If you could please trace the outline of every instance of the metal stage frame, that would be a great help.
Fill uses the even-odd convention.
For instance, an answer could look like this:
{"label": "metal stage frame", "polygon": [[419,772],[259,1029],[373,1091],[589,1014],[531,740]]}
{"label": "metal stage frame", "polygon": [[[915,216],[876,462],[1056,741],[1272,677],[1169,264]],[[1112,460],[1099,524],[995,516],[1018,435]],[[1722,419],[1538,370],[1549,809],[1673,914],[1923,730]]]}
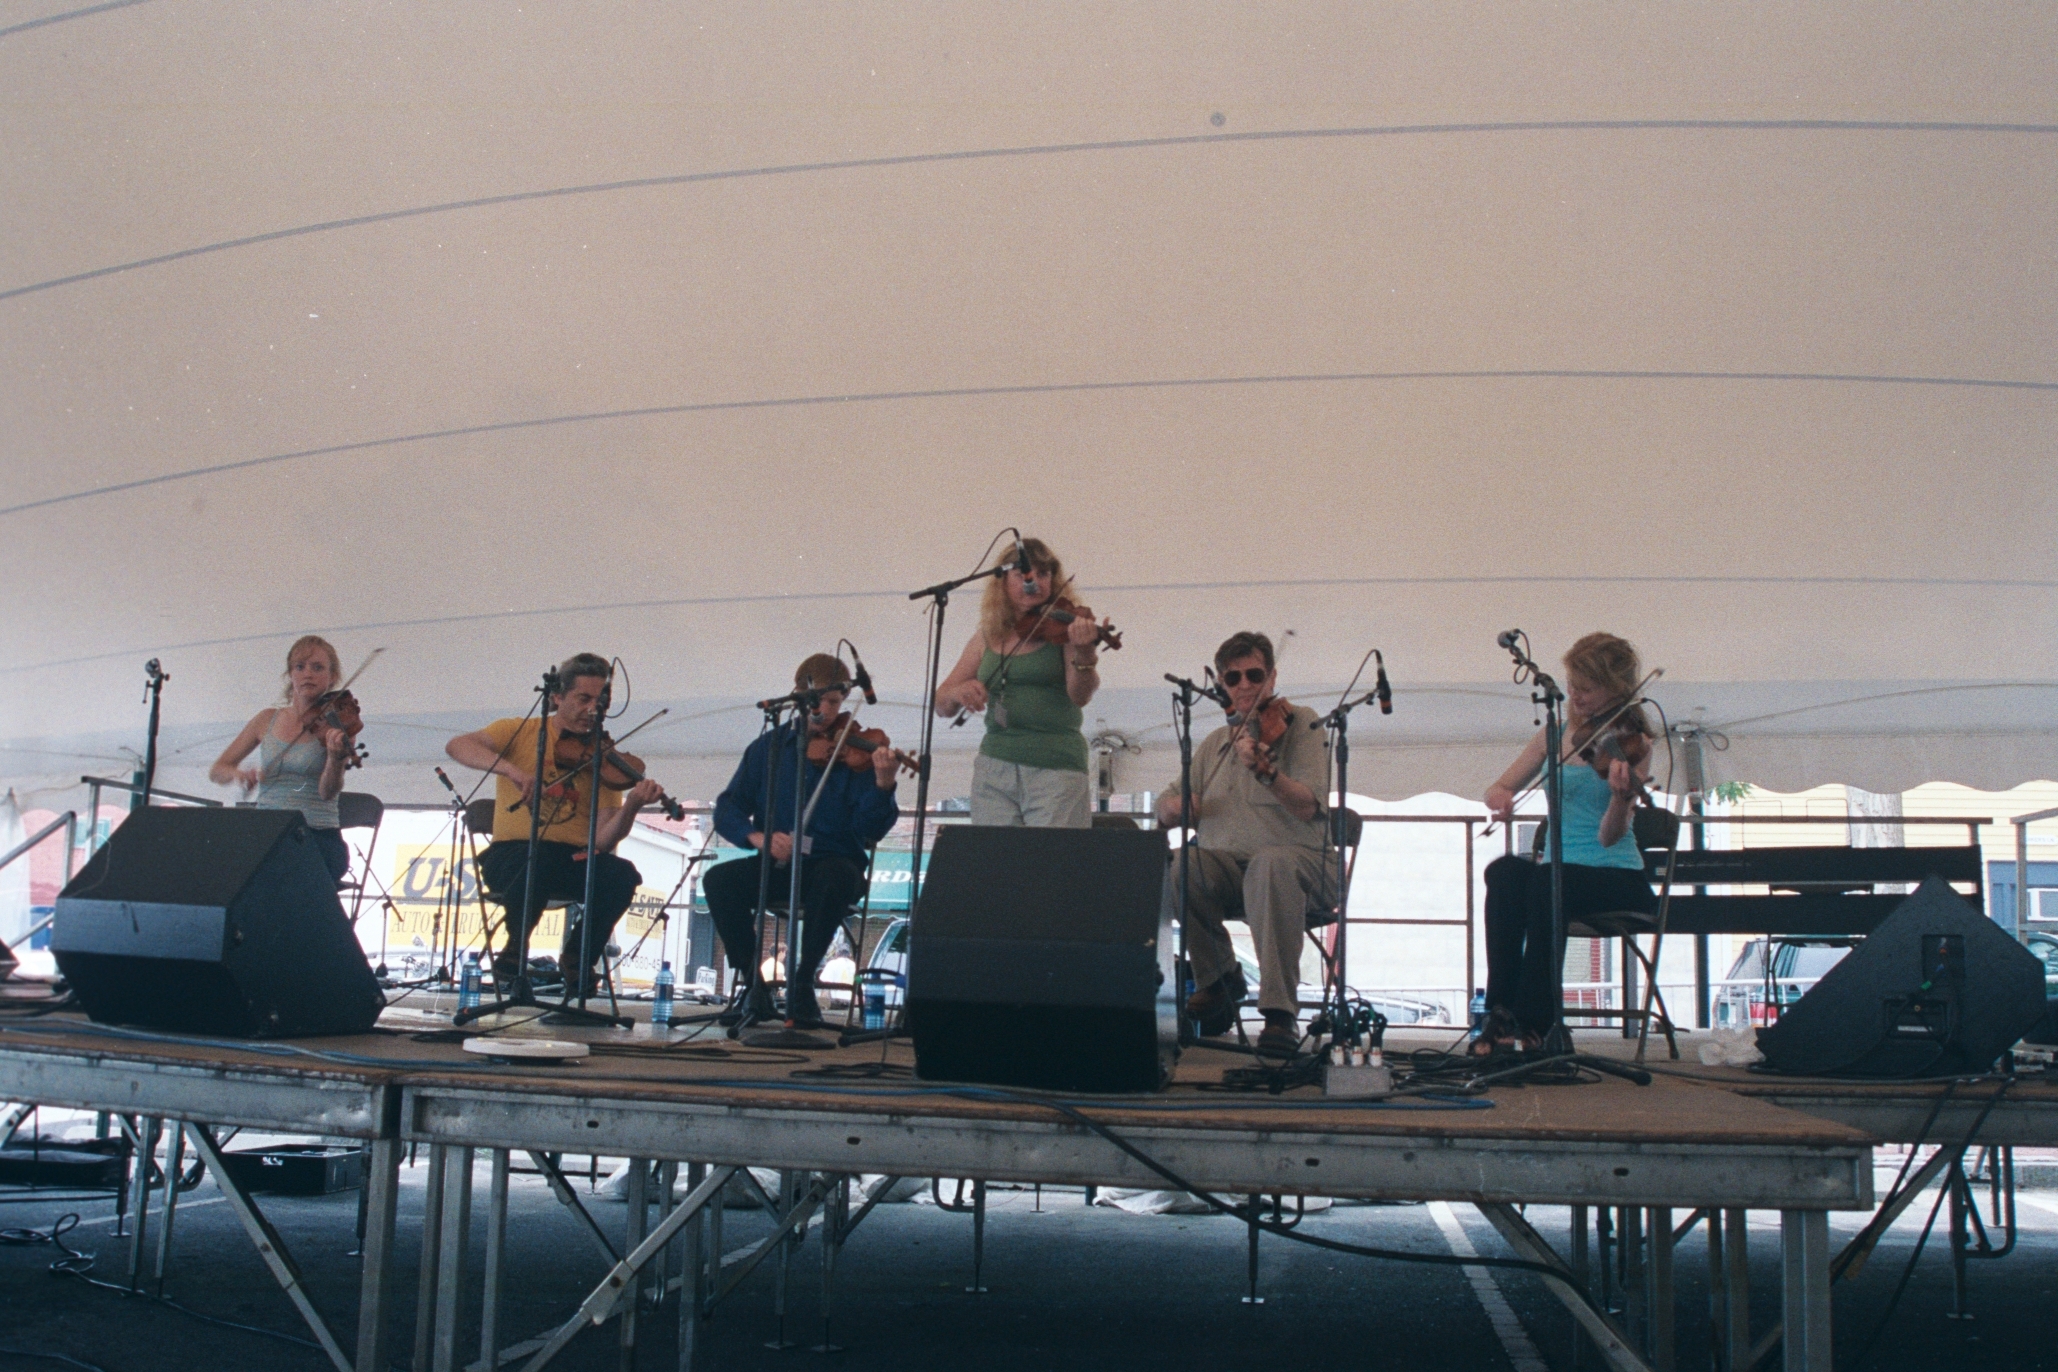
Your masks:
{"label": "metal stage frame", "polygon": [[[1164,1180],[1091,1128],[1026,1098],[937,1096],[927,1083],[881,1092],[876,1083],[794,1085],[785,1078],[698,1080],[679,1059],[551,1070],[491,1068],[447,1045],[384,1037],[308,1041],[307,1048],[126,1040],[93,1026],[8,1025],[0,1036],[0,1099],[112,1113],[184,1126],[166,1133],[206,1156],[219,1125],[363,1140],[369,1147],[355,1356],[349,1355],[300,1285],[293,1260],[250,1197],[212,1168],[249,1236],[338,1368],[372,1372],[392,1365],[398,1167],[409,1145],[428,1145],[429,1171],[412,1365],[441,1372],[486,1365],[482,1350],[500,1348],[502,1364],[540,1370],[581,1328],[615,1319],[623,1348],[634,1350],[642,1321],[679,1290],[680,1366],[690,1367],[701,1319],[739,1282],[769,1260],[782,1318],[796,1250],[811,1223],[820,1223],[824,1324],[843,1247],[876,1202],[853,1189],[858,1173],[1098,1186],[1164,1186]],[[1497,1110],[1384,1114],[1287,1096],[1269,1104],[1219,1096],[1085,1101],[1070,1104],[1195,1185],[1241,1201],[1276,1194],[1471,1202],[1521,1257],[1553,1269],[1543,1284],[1572,1311],[1601,1360],[1626,1372],[1673,1369],[1676,1246],[1699,1224],[1708,1229],[1711,1292],[1731,1369],[1752,1367],[1782,1334],[1786,1369],[1829,1372],[1831,1265],[1828,1212],[1873,1207],[1873,1142],[1919,1127],[1935,1097],[1923,1089],[1780,1084],[1711,1069],[1707,1080],[1508,1093]],[[496,1296],[507,1231],[507,1178],[517,1153],[532,1159],[579,1218],[600,1263],[593,1291],[562,1326],[516,1349],[503,1346]],[[1780,1212],[1784,1325],[1752,1340],[1746,1301],[1723,1294],[1747,1290],[1746,1212]],[[724,1262],[717,1195],[751,1166],[779,1171],[773,1236]],[[555,1168],[563,1154],[634,1158],[625,1233],[611,1235],[585,1211]],[[2039,1086],[1993,1108],[1980,1142],[2058,1143],[2058,1090]],[[1642,1259],[1618,1275],[1627,1313],[1620,1322],[1596,1312],[1578,1292],[1610,1279],[1589,1254],[1592,1223],[1604,1211]],[[1526,1203],[1571,1206],[1568,1240],[1554,1245],[1521,1215]],[[466,1272],[463,1243],[476,1214],[487,1237],[484,1271]],[[1540,1116],[1570,1098],[1602,1122],[1590,1128]],[[460,1327],[471,1282],[485,1287],[481,1327]],[[140,1271],[147,1217],[137,1205],[131,1269]],[[818,1055],[826,1061],[880,1060],[878,1047]],[[472,1195],[477,1153],[488,1154],[483,1198]],[[1954,1142],[1975,1118],[1931,1128]],[[163,1248],[175,1191],[158,1208]],[[1694,1127],[1665,1124],[1668,1111],[1690,1115]]]}

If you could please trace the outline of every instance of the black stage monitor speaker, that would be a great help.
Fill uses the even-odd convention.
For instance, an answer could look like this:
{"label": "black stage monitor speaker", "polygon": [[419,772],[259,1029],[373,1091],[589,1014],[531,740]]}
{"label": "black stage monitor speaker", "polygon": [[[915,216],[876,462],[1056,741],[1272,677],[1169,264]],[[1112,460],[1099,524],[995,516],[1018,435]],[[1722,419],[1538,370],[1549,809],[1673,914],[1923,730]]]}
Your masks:
{"label": "black stage monitor speaker", "polygon": [[132,813],[61,893],[55,905],[51,944],[57,965],[94,1021],[221,1037],[272,1038],[365,1032],[376,1019],[385,1001],[343,911],[337,891],[299,812],[290,810],[150,807]]}
{"label": "black stage monitor speaker", "polygon": [[1903,1078],[1983,1072],[2037,1024],[2045,1012],[2044,964],[1939,878],[1931,877],[1887,916],[1867,938],[1756,1039],[1769,1067],[1781,1071],[1825,1076]]}
{"label": "black stage monitor speaker", "polygon": [[951,826],[940,830],[910,931],[906,1009],[920,1078],[1084,1092],[1145,1092],[1163,1088],[1178,1053],[1171,936],[1160,920],[1168,847],[1164,831],[1043,829]]}

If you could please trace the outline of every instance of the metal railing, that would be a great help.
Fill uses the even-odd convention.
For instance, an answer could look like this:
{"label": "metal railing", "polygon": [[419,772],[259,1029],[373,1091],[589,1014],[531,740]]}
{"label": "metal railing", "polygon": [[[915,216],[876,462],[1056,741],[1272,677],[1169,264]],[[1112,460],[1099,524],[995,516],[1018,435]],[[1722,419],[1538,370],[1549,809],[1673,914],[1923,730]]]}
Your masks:
{"label": "metal railing", "polygon": [[[1360,812],[1359,817],[1365,824],[1384,823],[1448,824],[1464,827],[1464,915],[1462,919],[1415,917],[1355,916],[1348,914],[1348,896],[1344,924],[1349,925],[1371,925],[1444,927],[1464,930],[1466,979],[1467,988],[1475,985],[1477,940],[1476,927],[1475,827],[1488,822],[1485,815],[1368,814]],[[1457,1003],[1461,1015],[1471,994],[1468,988]],[[1399,988],[1365,988],[1394,991],[1400,993]]]}
{"label": "metal railing", "polygon": [[[88,834],[89,858],[97,850],[99,839],[99,810],[103,791],[112,790],[126,792],[133,796],[141,793],[143,788],[138,782],[82,775],[80,781],[89,788],[89,802],[86,813],[91,817]],[[221,808],[224,804],[220,799],[186,795],[153,786],[149,794],[153,800],[161,798],[174,800],[205,807]]]}
{"label": "metal railing", "polygon": [[[66,811],[16,847],[0,858],[0,870],[26,855],[62,828],[66,832],[64,865],[65,884],[69,884],[73,871],[77,845],[77,811]],[[50,923],[55,915],[47,915],[6,945],[10,949],[27,942]]]}

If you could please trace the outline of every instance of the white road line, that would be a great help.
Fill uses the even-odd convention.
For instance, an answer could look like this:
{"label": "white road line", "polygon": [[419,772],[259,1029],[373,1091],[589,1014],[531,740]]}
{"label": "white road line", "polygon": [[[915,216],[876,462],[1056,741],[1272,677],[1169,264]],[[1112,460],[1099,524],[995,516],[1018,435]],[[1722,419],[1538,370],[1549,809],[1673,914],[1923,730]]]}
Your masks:
{"label": "white road line", "polygon": [[[181,1214],[198,1207],[224,1203],[225,1197],[217,1196],[209,1199],[191,1200],[182,1199],[177,1205],[177,1213]],[[77,1228],[91,1227],[98,1225],[111,1225],[122,1217],[110,1217],[82,1222]],[[150,1212],[153,1225],[161,1220],[162,1211],[154,1207]]]}
{"label": "white road line", "polygon": [[[1549,1372],[1548,1365],[1538,1352],[1519,1319],[1508,1304],[1495,1279],[1491,1269],[1468,1267],[1463,1270],[1516,1372]],[[1464,1259],[1479,1256],[1448,1202],[1430,1202],[1428,1208],[1452,1253]]]}

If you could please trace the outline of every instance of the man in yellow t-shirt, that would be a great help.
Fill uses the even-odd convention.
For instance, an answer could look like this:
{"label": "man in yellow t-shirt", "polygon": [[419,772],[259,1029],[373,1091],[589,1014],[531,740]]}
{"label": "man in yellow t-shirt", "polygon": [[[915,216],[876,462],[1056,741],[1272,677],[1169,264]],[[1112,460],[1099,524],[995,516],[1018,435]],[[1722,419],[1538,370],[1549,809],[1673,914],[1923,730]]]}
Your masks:
{"label": "man in yellow t-shirt", "polygon": [[[558,668],[560,690],[553,698],[542,783],[529,769],[535,766],[538,720],[503,719],[448,741],[446,753],[462,765],[497,776],[492,842],[478,859],[482,883],[506,905],[510,925],[507,944],[493,958],[496,985],[504,990],[518,973],[514,949],[518,932],[532,927],[540,906],[549,899],[585,899],[588,861],[593,865],[593,904],[584,919],[568,919],[559,954],[569,989],[579,990],[571,975],[580,964],[581,938],[587,938],[586,988],[589,994],[595,985],[595,966],[617,921],[632,901],[641,877],[635,866],[611,852],[630,829],[638,812],[663,794],[656,783],[645,779],[622,793],[601,788],[595,855],[586,853],[593,781],[589,770],[563,771],[550,762],[562,735],[590,733],[599,723],[611,671],[609,661],[595,654],[580,652]],[[535,856],[536,890],[526,892],[533,805],[542,822]]]}

